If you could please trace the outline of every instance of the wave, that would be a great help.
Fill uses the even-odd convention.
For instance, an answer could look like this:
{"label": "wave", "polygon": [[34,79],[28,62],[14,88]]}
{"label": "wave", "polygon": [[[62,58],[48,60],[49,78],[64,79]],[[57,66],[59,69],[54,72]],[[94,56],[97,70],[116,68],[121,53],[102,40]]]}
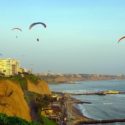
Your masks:
{"label": "wave", "polygon": [[84,106],[81,104],[77,104],[76,107],[79,111],[80,110],[83,115],[89,118],[92,118],[91,114],[89,114],[89,113],[85,107],[86,106]]}
{"label": "wave", "polygon": [[107,102],[102,103],[105,105],[112,105],[114,103]]}

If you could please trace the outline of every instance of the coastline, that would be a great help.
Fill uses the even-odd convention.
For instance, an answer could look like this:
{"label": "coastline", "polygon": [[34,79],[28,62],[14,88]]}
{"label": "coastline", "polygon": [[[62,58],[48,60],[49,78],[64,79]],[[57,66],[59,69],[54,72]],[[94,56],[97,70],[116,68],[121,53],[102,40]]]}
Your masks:
{"label": "coastline", "polygon": [[72,115],[72,122],[69,122],[72,124],[66,124],[69,125],[75,125],[90,124],[105,124],[109,123],[107,124],[112,123],[125,123],[125,118],[111,119],[102,120],[98,120],[90,118],[89,118],[82,113],[81,112],[76,106],[75,108],[76,102],[80,101],[76,99],[71,97],[70,95],[69,98],[70,98],[72,102],[70,104],[72,110],[71,111],[67,109]]}
{"label": "coastline", "polygon": [[[81,101],[70,96],[69,94],[65,93],[65,108],[67,112],[67,125],[79,125],[80,122],[89,122],[94,120],[92,119],[91,119],[83,115],[83,113],[74,105],[78,105],[76,104],[81,103]],[[82,103],[84,103],[83,101]]]}
{"label": "coastline", "polygon": [[83,115],[79,109],[72,105],[72,113],[74,117],[74,119],[73,124],[76,125],[80,123],[81,122],[91,121],[93,120]]}
{"label": "coastline", "polygon": [[[96,97],[92,97],[92,100],[87,96],[87,98],[83,96],[83,98],[78,96],[78,97],[73,95],[70,91],[74,90],[72,91],[75,93],[74,89],[75,90],[81,90],[81,88],[86,88],[89,86],[85,86],[80,84],[78,86],[68,85],[70,86],[62,85],[64,86],[55,87],[55,88],[52,86],[53,89],[59,94],[65,97],[66,95],[66,101],[62,101],[64,104],[65,102],[67,103],[65,111],[68,112],[70,112],[68,117],[65,115],[67,118],[66,125],[75,125],[92,124],[106,124],[106,123],[110,124],[112,123],[125,124],[125,123],[124,110],[123,106],[124,102],[123,99],[119,104],[119,101],[116,102],[115,100],[121,100],[124,96],[120,95],[119,94],[125,94],[124,85],[124,81],[120,81],[112,80],[114,81],[110,83],[110,81],[102,82],[102,83],[97,90],[92,93],[88,91],[86,91],[86,93],[79,93],[81,94],[85,94],[87,93],[89,95],[91,94],[99,97],[100,99],[99,105],[100,107],[98,107],[98,104],[94,103],[95,106],[96,106],[96,110],[94,110],[92,111],[90,107],[90,109],[84,109],[86,106],[91,107],[91,102],[92,103],[94,102],[93,99]],[[109,102],[111,99],[113,106],[104,105],[105,101]],[[112,112],[110,112],[110,106],[115,108],[116,110],[111,109]],[[113,94],[118,94],[118,96],[116,95],[117,98],[115,99],[113,98],[116,96],[112,95]],[[99,81],[96,85],[96,82],[95,82],[94,86],[101,84],[100,83]],[[101,112],[100,108],[101,107],[103,108],[104,112]],[[98,90],[103,90],[103,88],[105,84],[105,88],[104,91],[100,91]],[[120,105],[122,107],[115,107],[116,105]],[[93,83],[91,83],[89,87],[93,86]],[[99,110],[100,114],[99,113],[97,117],[97,114]],[[69,93],[66,91],[64,90],[69,90]],[[106,107],[107,107],[106,109],[104,108],[103,107],[103,103],[105,108]],[[114,85],[120,85],[118,86],[111,86]],[[102,100],[104,97],[106,100]],[[105,112],[108,112],[107,115]],[[112,117],[108,117],[108,115],[110,116]],[[69,109],[67,108],[72,107]],[[106,95],[106,97],[103,96]],[[70,124],[67,124],[67,121],[68,123]],[[98,111],[96,112],[97,109]],[[70,119],[70,122],[68,122],[69,121]],[[120,123],[123,122],[124,122],[124,123]],[[71,86],[71,88],[69,87]],[[111,97],[110,95],[111,93]],[[90,105],[88,105],[89,103]],[[58,92],[59,91],[61,92]],[[79,105],[80,104],[82,105]],[[70,106],[67,106],[68,105]],[[67,110],[69,111],[66,111]],[[90,114],[91,113],[93,114]],[[103,114],[104,113],[106,114]],[[101,119],[98,119],[99,118]]]}
{"label": "coastline", "polygon": [[58,103],[62,104],[61,109],[63,110],[61,111],[63,118],[62,116],[62,120],[64,124],[61,125],[76,125],[91,124],[104,124],[109,123],[107,124],[112,123],[125,122],[125,118],[121,118],[109,119],[99,120],[90,118],[86,116],[81,112],[79,108],[77,108],[77,104],[82,104],[87,103],[91,104],[91,102],[87,102],[81,101],[80,100],[73,97],[72,96],[72,95],[68,93],[54,92],[54,94],[56,94],[60,96],[62,98]]}

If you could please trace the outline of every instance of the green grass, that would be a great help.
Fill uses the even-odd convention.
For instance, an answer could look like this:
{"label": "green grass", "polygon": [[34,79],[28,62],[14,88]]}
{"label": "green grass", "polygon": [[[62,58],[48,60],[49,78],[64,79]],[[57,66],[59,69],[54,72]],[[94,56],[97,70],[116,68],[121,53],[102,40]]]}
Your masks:
{"label": "green grass", "polygon": [[4,114],[0,113],[0,125],[41,125],[36,122],[29,122],[25,120],[18,117],[6,116],[8,115]]}
{"label": "green grass", "polygon": [[57,125],[54,121],[50,120],[46,117],[42,117],[42,119],[43,123],[39,123],[34,121],[30,122],[27,121],[21,118],[17,117],[8,116],[5,114],[0,113],[0,125]]}
{"label": "green grass", "polygon": [[50,120],[46,117],[42,117],[44,125],[57,125],[54,121]]}

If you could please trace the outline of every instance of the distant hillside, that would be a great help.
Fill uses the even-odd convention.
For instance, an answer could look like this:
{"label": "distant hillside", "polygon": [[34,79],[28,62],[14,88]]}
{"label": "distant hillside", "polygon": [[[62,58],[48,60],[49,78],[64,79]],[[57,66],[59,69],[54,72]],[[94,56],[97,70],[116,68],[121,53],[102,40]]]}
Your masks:
{"label": "distant hillside", "polygon": [[49,74],[45,75],[38,75],[39,77],[45,80],[49,83],[72,83],[76,81],[80,81],[95,80],[105,80],[120,79],[125,79],[125,75],[108,75],[94,74],[62,74],[58,75],[54,74],[56,75],[52,74]]}

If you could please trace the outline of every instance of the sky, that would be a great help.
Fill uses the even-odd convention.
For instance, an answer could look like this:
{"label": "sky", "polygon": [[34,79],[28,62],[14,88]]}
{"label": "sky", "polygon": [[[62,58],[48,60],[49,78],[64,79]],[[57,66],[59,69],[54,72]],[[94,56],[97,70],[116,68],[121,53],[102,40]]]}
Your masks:
{"label": "sky", "polygon": [[[125,74],[125,40],[123,40],[118,44],[117,42],[119,38],[125,35],[125,0],[17,0],[1,0],[0,3],[0,53],[0,58],[14,58],[20,60],[21,66],[39,73],[44,72],[67,73],[85,73],[92,74],[90,73],[103,74]],[[28,29],[33,22],[42,22],[46,24],[48,28],[45,28],[41,25],[37,25],[31,30]],[[22,29],[22,32],[10,30],[15,27],[18,27]],[[38,43],[36,40],[38,37],[40,40]],[[18,38],[15,37],[18,36]]]}

